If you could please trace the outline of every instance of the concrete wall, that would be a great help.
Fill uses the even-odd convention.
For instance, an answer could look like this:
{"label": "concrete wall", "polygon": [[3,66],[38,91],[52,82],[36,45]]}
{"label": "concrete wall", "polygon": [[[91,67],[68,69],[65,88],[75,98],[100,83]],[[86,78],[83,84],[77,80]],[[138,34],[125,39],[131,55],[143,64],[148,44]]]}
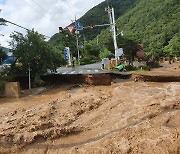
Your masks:
{"label": "concrete wall", "polygon": [[19,82],[9,82],[5,83],[5,93],[4,91],[5,97],[14,98],[19,98],[20,96],[20,86]]}

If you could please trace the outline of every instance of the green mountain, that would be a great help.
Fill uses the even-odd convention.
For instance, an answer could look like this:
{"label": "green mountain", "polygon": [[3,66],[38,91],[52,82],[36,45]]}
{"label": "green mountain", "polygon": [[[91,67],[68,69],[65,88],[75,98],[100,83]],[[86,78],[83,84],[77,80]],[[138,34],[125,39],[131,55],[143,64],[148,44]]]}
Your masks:
{"label": "green mountain", "polygon": [[[131,39],[144,44],[144,50],[158,55],[173,55],[175,54],[180,56],[180,1],[178,0],[140,0],[136,2],[136,6],[131,9],[117,19],[116,23],[117,29],[119,29],[118,33],[123,31],[123,37],[126,38]],[[107,30],[101,32],[99,36],[99,41],[102,46],[107,44],[111,41],[112,43],[111,35],[108,28]],[[121,40],[122,38],[119,34],[118,41],[118,46],[121,47]]]}
{"label": "green mountain", "polygon": [[[144,50],[145,52],[160,56],[164,55],[171,56],[180,56],[180,0],[109,0],[109,5],[115,8],[115,15],[116,19],[117,33],[123,32],[123,36],[119,35],[117,36],[118,47],[124,47],[124,40],[129,40],[125,43],[129,42],[129,46],[135,42],[140,43],[144,45]],[[81,36],[80,40],[83,40],[84,37],[86,41],[93,39],[90,43],[93,47],[97,42],[97,38],[95,38],[98,34],[98,46],[101,52],[105,49],[113,52],[114,50],[112,36],[111,32],[109,27],[98,28],[96,27],[93,29],[86,29],[80,32]],[[103,2],[96,6],[89,11],[81,18],[78,20],[84,25],[82,26],[87,26],[91,24],[101,24],[108,23],[108,16],[106,11],[105,13],[105,7],[107,7],[107,2]],[[56,34],[50,39],[50,43],[62,50],[64,46],[71,46],[75,57],[76,55],[76,39],[74,35],[67,35],[66,31],[64,34]],[[84,44],[81,41],[80,44]],[[93,48],[90,49],[93,50]]]}
{"label": "green mountain", "polygon": [[[108,24],[109,22],[108,14],[109,13],[105,12],[105,8],[108,6],[106,1],[104,1],[90,10],[83,16],[79,19],[77,20],[81,22],[84,27],[91,25],[89,24],[97,25],[104,24]],[[76,38],[70,34],[69,35],[65,30],[64,32],[60,34],[58,33],[52,36],[49,42],[54,46],[55,46],[60,50],[62,51],[65,46],[70,46],[71,49],[74,53],[76,49]],[[118,17],[124,14],[129,10],[134,7],[137,0],[109,0],[108,2],[111,7],[112,5],[115,9],[115,18],[118,19]],[[103,29],[107,29],[107,26],[103,27],[97,27],[91,30],[90,28],[84,30],[80,32],[81,36],[80,40],[84,40],[88,41],[95,38],[101,31]],[[70,43],[70,40],[74,40],[74,41]]]}
{"label": "green mountain", "polygon": [[[109,24],[109,19],[108,14],[105,10],[106,7],[107,9],[108,4],[113,7],[114,7],[115,11],[115,19],[117,19],[122,15],[124,14],[129,10],[134,7],[137,1],[138,0],[109,0],[108,3],[105,1],[103,2],[91,9],[77,21],[80,21],[84,27],[88,26],[92,24],[94,25]],[[99,34],[102,29],[106,29],[108,27],[106,26],[104,27],[97,27],[91,30],[90,28],[86,29],[85,29],[81,32],[85,37],[88,40],[90,40],[94,38]]]}

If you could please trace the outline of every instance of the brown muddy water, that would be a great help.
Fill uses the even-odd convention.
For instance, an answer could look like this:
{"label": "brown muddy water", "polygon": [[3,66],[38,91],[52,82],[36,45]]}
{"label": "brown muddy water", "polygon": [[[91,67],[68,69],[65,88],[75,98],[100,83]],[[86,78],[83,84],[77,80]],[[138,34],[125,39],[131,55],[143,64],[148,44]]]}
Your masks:
{"label": "brown muddy water", "polygon": [[78,86],[68,85],[58,87],[37,96],[24,97],[20,99],[0,99],[0,153],[6,153],[39,154],[43,153],[54,154],[72,154],[76,153],[80,154],[119,153],[146,153],[150,154],[155,153],[180,153],[180,82],[161,83],[124,81],[112,84],[111,86],[88,86],[84,85]]}

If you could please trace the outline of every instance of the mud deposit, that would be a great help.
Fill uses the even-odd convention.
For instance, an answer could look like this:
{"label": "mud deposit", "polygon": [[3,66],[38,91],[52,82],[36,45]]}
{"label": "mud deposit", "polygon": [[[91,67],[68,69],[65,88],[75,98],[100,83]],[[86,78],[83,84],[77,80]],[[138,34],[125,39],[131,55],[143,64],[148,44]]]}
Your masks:
{"label": "mud deposit", "polygon": [[37,96],[26,97],[19,99],[0,99],[0,153],[37,154],[41,154],[45,153],[52,154],[76,154],[122,153],[146,153],[150,154],[155,153],[159,154],[162,153],[180,153],[180,83],[155,83],[133,82],[122,82],[107,86],[86,86],[68,85],[53,89]]}

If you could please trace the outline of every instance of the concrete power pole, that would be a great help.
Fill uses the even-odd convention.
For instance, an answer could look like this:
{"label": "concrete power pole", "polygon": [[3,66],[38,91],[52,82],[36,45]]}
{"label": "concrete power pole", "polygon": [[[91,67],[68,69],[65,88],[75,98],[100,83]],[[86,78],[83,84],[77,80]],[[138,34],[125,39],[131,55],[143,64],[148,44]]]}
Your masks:
{"label": "concrete power pole", "polygon": [[[78,63],[80,66],[80,57],[79,44],[79,40],[78,35],[79,31],[76,29],[75,33],[76,35],[76,43],[78,55],[77,54],[78,58]],[[75,17],[75,26],[76,24],[77,23],[76,16]]]}
{"label": "concrete power pole", "polygon": [[80,57],[79,44],[78,31],[76,31],[77,35],[76,33],[76,41],[78,54],[78,63],[80,66]]}
{"label": "concrete power pole", "polygon": [[115,21],[114,8],[110,8],[108,5],[108,8],[104,9],[108,12],[109,18],[109,20],[110,22],[112,35],[114,44],[115,52],[116,65],[117,65],[117,61],[118,57],[117,52],[118,49],[116,35],[116,30],[115,23],[116,25]]}
{"label": "concrete power pole", "polygon": [[30,64],[28,64],[28,72],[29,84],[29,89],[31,89],[31,71]]}

